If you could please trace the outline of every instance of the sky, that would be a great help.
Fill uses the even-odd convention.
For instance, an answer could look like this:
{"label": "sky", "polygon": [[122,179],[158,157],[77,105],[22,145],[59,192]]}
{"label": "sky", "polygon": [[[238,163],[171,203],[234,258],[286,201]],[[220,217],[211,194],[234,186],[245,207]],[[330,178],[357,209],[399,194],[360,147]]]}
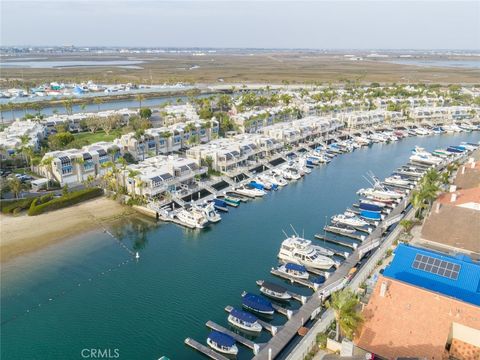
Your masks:
{"label": "sky", "polygon": [[1,46],[22,45],[129,46],[149,47],[277,48],[342,49],[459,49],[480,50],[480,1],[396,1],[392,0],[374,1],[355,0],[351,1],[235,1],[223,0],[211,1],[156,1],[130,0],[126,1],[92,0],[32,0],[1,0]]}

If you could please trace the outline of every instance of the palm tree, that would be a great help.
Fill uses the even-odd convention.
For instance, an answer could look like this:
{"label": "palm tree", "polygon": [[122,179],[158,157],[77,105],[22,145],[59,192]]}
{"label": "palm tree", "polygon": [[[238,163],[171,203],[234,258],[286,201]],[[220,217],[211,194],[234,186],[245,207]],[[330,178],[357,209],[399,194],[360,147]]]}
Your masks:
{"label": "palm tree", "polygon": [[9,181],[9,186],[15,197],[16,198],[18,198],[18,196],[22,189],[22,184],[20,180],[16,177],[12,177]]}
{"label": "palm tree", "polygon": [[139,103],[139,109],[141,109],[142,105],[142,101],[145,100],[145,96],[142,94],[138,94],[138,96],[137,94],[135,98]]}
{"label": "palm tree", "polygon": [[336,341],[339,341],[340,333],[345,334],[345,337],[352,338],[355,333],[356,329],[360,326],[363,321],[362,317],[356,310],[359,300],[356,294],[355,294],[349,289],[345,289],[333,293],[329,301],[327,301],[326,306],[334,310],[336,322]]}
{"label": "palm tree", "polygon": [[63,100],[63,104],[65,109],[67,113],[67,114],[71,115],[73,111],[73,100],[70,98]]}
{"label": "palm tree", "polygon": [[162,132],[160,135],[161,137],[166,139],[167,149],[167,153],[169,153],[169,139],[174,135],[171,132],[167,131],[166,132]]}
{"label": "palm tree", "polygon": [[140,171],[135,170],[131,169],[130,168],[128,172],[128,176],[133,182],[132,187],[134,195],[135,195],[136,182],[136,178],[140,173]]}
{"label": "palm tree", "polygon": [[72,163],[78,165],[76,168],[77,177],[77,181],[80,183],[81,182],[81,178],[80,176],[82,172],[81,166],[84,164],[84,160],[83,156],[79,156],[81,157],[76,157],[72,159]]}
{"label": "palm tree", "polygon": [[49,181],[47,183],[47,190],[49,187],[49,183],[51,179],[55,178],[54,174],[53,173],[53,164],[52,164],[54,159],[53,156],[46,156],[41,160],[40,165],[45,167],[47,170],[50,177]]}
{"label": "palm tree", "polygon": [[99,113],[100,111],[100,106],[103,102],[103,99],[99,97],[98,97],[96,98],[95,98],[93,102],[97,105],[97,109]]}

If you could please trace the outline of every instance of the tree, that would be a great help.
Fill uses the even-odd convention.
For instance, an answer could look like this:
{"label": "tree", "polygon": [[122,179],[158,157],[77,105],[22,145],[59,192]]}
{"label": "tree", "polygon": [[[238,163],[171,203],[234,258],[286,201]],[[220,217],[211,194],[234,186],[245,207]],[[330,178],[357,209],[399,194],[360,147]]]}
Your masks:
{"label": "tree", "polygon": [[63,104],[66,111],[70,116],[73,112],[73,100],[70,98],[63,100]]}
{"label": "tree", "polygon": [[162,132],[160,135],[160,137],[164,138],[166,142],[167,148],[167,154],[169,151],[169,146],[170,142],[169,139],[174,135],[171,132],[167,131],[166,132]]}
{"label": "tree", "polygon": [[141,109],[142,105],[142,101],[145,100],[145,96],[142,94],[138,94],[138,96],[137,94],[135,98],[139,103],[139,109]]}
{"label": "tree", "polygon": [[101,126],[101,120],[99,117],[95,116],[92,116],[85,119],[86,128],[87,127],[90,131],[91,133],[95,133]]}
{"label": "tree", "polygon": [[111,116],[104,117],[100,119],[100,124],[106,135],[109,135],[112,129],[116,128],[119,125],[120,121],[120,116],[118,115],[109,115]]}
{"label": "tree", "polygon": [[410,232],[415,224],[416,223],[412,220],[408,220],[404,219],[399,222],[400,226],[402,226],[408,235]]}
{"label": "tree", "polygon": [[359,303],[358,297],[349,289],[345,289],[333,293],[329,301],[325,304],[334,311],[336,322],[336,341],[339,341],[340,333],[351,339],[354,335],[356,330],[361,324],[363,320],[361,316],[356,309]]}
{"label": "tree", "polygon": [[12,177],[9,181],[9,186],[11,190],[15,197],[17,199],[23,187],[21,181],[16,177]]}
{"label": "tree", "polygon": [[[55,177],[53,173],[53,164],[52,164],[54,159],[53,156],[46,156],[41,160],[40,165],[46,168],[47,170],[47,179],[48,177],[50,182],[51,179],[55,179]],[[47,184],[47,190],[49,187],[49,183],[48,181]]]}
{"label": "tree", "polygon": [[49,147],[53,150],[59,150],[64,148],[69,144],[75,139],[73,135],[69,132],[62,132],[60,133],[51,135],[48,137],[48,141]]}
{"label": "tree", "polygon": [[139,110],[139,114],[142,119],[149,119],[152,115],[152,110],[148,108],[142,108]]}
{"label": "tree", "polygon": [[103,102],[103,99],[99,97],[95,98],[93,101],[97,106],[97,111],[100,112],[100,106]]}

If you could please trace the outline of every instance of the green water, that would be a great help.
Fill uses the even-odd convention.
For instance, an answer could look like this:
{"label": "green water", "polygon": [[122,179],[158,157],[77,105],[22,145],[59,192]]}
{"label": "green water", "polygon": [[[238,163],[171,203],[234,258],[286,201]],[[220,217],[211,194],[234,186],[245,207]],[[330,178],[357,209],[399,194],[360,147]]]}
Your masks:
{"label": "green water", "polygon": [[[108,234],[101,232],[88,233],[11,262],[2,267],[1,282],[1,359],[82,359],[81,352],[83,348],[119,349],[120,359],[157,359],[163,355],[176,359],[200,358],[199,354],[184,345],[183,340],[189,336],[204,343],[208,332],[204,322],[212,320],[227,327],[225,305],[239,306],[242,290],[257,291],[256,279],[273,279],[269,274],[270,268],[276,264],[276,254],[283,238],[282,229],[289,231],[290,224],[310,238],[323,227],[326,217],[342,211],[354,202],[356,190],[367,185],[361,176],[370,170],[383,179],[397,167],[407,162],[410,151],[417,144],[431,150],[464,141],[476,142],[480,140],[479,133],[404,139],[394,144],[376,145],[337,157],[327,166],[319,167],[303,179],[265,197],[242,205],[223,215],[223,221],[201,232],[188,231],[175,225],[157,224],[147,219],[132,219],[115,226],[112,230],[129,249],[138,249],[141,255],[138,262]],[[252,352],[240,346],[239,359],[251,358]],[[280,325],[286,319],[276,315],[272,322]],[[257,341],[262,343],[270,337],[264,332]],[[310,294],[308,290],[297,287],[296,292]],[[293,309],[299,304],[292,302]]]}

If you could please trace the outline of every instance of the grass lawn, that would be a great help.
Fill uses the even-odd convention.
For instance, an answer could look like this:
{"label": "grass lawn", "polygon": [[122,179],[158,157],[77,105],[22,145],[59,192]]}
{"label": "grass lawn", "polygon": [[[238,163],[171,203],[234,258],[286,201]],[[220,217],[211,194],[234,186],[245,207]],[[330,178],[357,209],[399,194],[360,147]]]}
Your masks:
{"label": "grass lawn", "polygon": [[117,131],[111,131],[109,135],[105,134],[104,130],[93,133],[89,132],[84,132],[76,134],[74,134],[75,140],[78,140],[88,142],[88,144],[90,144],[102,141],[111,141],[115,139],[121,135],[121,132]]}

